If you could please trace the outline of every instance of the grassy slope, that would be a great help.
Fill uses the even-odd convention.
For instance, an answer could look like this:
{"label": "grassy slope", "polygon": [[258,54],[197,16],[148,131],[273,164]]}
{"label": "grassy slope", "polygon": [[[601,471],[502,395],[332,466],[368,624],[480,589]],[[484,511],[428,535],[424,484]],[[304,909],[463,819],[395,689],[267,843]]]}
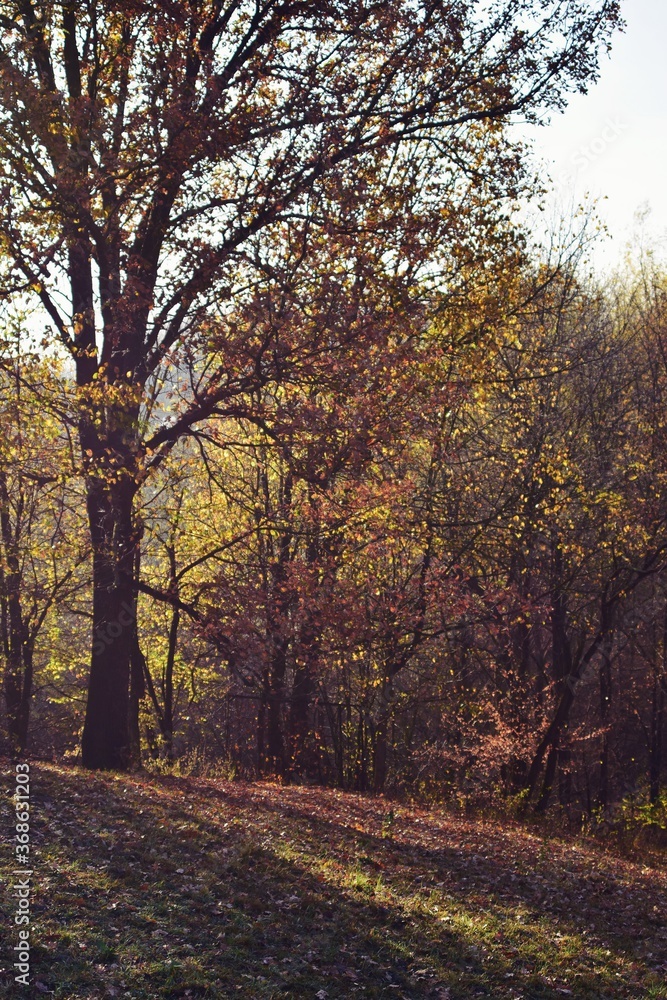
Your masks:
{"label": "grassy slope", "polygon": [[[543,839],[516,828],[455,818],[441,812],[399,807],[390,825],[385,801],[328,790],[233,784],[211,780],[93,775],[71,768],[35,764],[31,767],[33,868],[33,987],[13,987],[10,954],[15,941],[14,904],[5,882],[0,900],[0,996],[175,998],[197,997],[282,998],[496,998],[667,998],[667,874],[607,855],[596,848]],[[12,867],[9,799],[11,770],[3,767],[1,865]]]}

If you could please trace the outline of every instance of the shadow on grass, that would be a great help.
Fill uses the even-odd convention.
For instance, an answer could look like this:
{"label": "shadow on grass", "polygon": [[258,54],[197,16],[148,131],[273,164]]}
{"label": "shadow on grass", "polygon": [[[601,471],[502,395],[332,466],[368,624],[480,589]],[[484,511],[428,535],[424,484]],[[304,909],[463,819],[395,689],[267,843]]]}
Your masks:
{"label": "shadow on grass", "polygon": [[[578,921],[547,903],[538,910],[532,890],[537,874],[526,871],[512,883],[511,863],[493,865],[469,850],[420,845],[408,833],[382,838],[376,831],[383,809],[374,802],[319,791],[302,797],[294,790],[255,788],[184,779],[117,778],[42,766],[33,768],[31,837],[34,849],[32,979],[36,995],[72,1000],[95,997],[170,998],[202,997],[283,998],[404,997],[411,998],[524,997],[531,998],[664,996],[659,980],[640,979],[636,960],[618,948],[598,955],[578,935]],[[13,900],[2,899],[4,996],[26,996],[25,991],[13,986],[9,957],[13,943]],[[547,894],[554,885],[542,874]]]}
{"label": "shadow on grass", "polygon": [[[477,901],[505,913],[510,908],[553,922],[554,931],[577,933],[591,930],[624,948],[637,941],[636,936],[657,932],[656,946],[667,963],[667,958],[667,907],[667,872],[657,885],[656,872],[606,853],[597,845],[580,845],[538,836],[523,829],[446,815],[407,810],[392,826],[392,834],[373,832],[382,828],[388,805],[383,799],[367,799],[354,795],[345,796],[345,823],[338,818],[336,793],[324,789],[284,789],[281,797],[260,799],[258,807],[310,826],[312,839],[330,838],[334,830],[340,836],[355,839],[362,853],[383,859],[407,880],[440,886],[464,902],[477,894]],[[201,788],[200,795],[218,795],[217,789]],[[625,913],[625,920],[619,920],[619,909]]]}

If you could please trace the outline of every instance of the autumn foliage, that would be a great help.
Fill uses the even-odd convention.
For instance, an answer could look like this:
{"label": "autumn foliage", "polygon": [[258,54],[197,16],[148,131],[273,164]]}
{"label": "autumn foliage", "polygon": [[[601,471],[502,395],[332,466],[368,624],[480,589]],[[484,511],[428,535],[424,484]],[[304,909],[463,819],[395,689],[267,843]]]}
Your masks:
{"label": "autumn foliage", "polygon": [[653,825],[661,825],[667,640],[665,457],[665,277],[649,259],[608,285],[587,278],[579,262],[586,235],[559,233],[544,251],[520,223],[516,204],[538,190],[526,152],[508,127],[519,113],[532,124],[596,78],[598,57],[620,19],[615,2],[433,3],[26,3],[0,3],[0,290],[6,306],[0,356],[0,600],[7,750],[76,753],[93,769],[215,767],[246,776],[271,775],[284,781],[507,802],[542,812],[557,800],[570,815],[607,816],[629,793],[648,804]]}

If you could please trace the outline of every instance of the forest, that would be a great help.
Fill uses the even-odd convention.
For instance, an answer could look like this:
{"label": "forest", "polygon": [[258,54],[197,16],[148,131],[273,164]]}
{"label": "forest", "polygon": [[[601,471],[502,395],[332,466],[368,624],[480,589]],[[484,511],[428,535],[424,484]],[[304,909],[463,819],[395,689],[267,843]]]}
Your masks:
{"label": "forest", "polygon": [[531,128],[593,84],[621,15],[615,2],[336,2],[25,3],[0,4],[0,293],[0,650],[4,677],[3,746],[7,756],[78,762],[93,770],[222,775],[471,804],[498,803],[534,815],[559,808],[571,820],[602,822],[631,799],[657,827],[664,825],[667,668],[667,276],[653,253],[639,248],[614,275],[595,275],[587,260],[595,222],[582,211],[536,230],[544,184],[511,124],[519,118]]}
{"label": "forest", "polygon": [[[538,152],[537,137],[590,99],[626,30],[635,30],[637,3],[601,0],[0,0],[0,998],[50,996],[57,1000],[389,1000],[667,1000],[667,271],[663,242],[638,237],[612,267],[599,267],[605,218],[571,181],[568,205]],[[620,109],[601,132],[599,163],[627,126]]]}

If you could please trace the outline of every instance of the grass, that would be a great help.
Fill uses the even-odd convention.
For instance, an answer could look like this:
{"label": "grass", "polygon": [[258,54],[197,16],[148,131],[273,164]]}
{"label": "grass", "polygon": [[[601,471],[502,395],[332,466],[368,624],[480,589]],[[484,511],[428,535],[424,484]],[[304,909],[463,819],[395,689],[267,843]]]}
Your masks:
{"label": "grass", "polygon": [[[667,873],[586,845],[550,840],[517,827],[394,805],[392,818],[386,800],[320,789],[241,784],[205,779],[90,774],[74,768],[31,764],[32,921],[31,988],[13,984],[14,901],[6,881],[1,906],[0,996],[51,996],[61,1000],[84,998],[309,998],[507,998],[667,998]],[[3,767],[3,869],[12,871],[12,769]]]}

